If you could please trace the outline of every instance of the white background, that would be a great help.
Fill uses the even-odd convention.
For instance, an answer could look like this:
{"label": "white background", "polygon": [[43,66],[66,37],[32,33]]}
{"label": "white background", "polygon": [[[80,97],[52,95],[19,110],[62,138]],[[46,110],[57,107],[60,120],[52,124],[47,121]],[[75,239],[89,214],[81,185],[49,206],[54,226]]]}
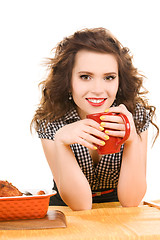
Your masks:
{"label": "white background", "polygon": [[[103,1],[85,0],[77,1],[63,0],[59,1],[49,0],[5,0],[0,2],[0,106],[0,179],[7,180],[11,182],[19,188],[42,188],[52,189],[52,176],[46,160],[44,156],[40,141],[36,134],[31,135],[30,130],[30,123],[40,98],[40,93],[38,87],[38,83],[46,78],[46,69],[43,65],[45,58],[51,57],[51,49],[60,41],[65,37],[83,28],[98,27],[104,27],[110,30],[120,41],[125,46],[129,47],[134,56],[134,60],[135,66],[145,74],[148,78],[145,84],[150,93],[148,96],[150,103],[157,107],[157,122],[160,126],[159,86],[160,76],[159,72],[160,66],[160,36],[159,25],[160,21],[159,6],[159,0],[137,0],[131,1],[125,0]],[[147,175],[148,189],[145,198],[150,199],[160,199],[160,137],[157,141],[153,148],[151,148],[152,126],[150,129],[148,145],[148,154]]]}

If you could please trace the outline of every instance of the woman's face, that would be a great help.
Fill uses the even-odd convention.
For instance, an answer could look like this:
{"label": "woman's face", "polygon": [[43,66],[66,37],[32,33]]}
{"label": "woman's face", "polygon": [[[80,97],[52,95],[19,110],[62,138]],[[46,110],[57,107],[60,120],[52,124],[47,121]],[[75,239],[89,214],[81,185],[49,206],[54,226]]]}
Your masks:
{"label": "woman's face", "polygon": [[73,67],[72,73],[71,84],[71,89],[74,102],[77,106],[78,112],[82,120],[85,118],[87,114],[97,113],[98,112],[102,112],[110,107],[113,103],[115,99],[118,89],[119,83],[118,68],[118,64],[115,56],[111,54],[104,53],[100,53],[87,50],[80,50],[75,57],[75,63]]}

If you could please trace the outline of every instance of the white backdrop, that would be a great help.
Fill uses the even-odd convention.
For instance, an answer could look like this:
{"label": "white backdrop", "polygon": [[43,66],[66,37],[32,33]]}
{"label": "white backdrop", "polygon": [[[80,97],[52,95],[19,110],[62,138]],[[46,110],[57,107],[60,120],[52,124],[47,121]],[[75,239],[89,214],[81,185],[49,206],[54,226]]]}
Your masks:
{"label": "white backdrop", "polygon": [[[46,77],[46,69],[42,64],[46,58],[51,56],[51,50],[56,43],[77,30],[87,27],[104,27],[108,29],[121,41],[123,45],[129,47],[134,56],[135,65],[146,75],[148,79],[145,84],[151,93],[148,96],[150,103],[157,107],[157,122],[160,126],[159,86],[160,76],[159,72],[160,38],[159,24],[160,20],[158,0],[138,0],[130,1],[126,0],[104,1],[85,0],[77,1],[63,0],[59,1],[49,0],[6,0],[0,2],[0,64],[0,107],[1,111],[0,122],[0,179],[7,180],[11,182],[19,188],[52,188],[52,176],[46,160],[44,156],[40,141],[35,134],[31,136],[30,129],[30,123],[39,100],[40,94],[38,88],[38,83]],[[159,138],[152,149],[151,146],[152,128],[150,128],[148,147],[148,156],[147,173],[148,189],[145,198],[154,200],[160,198],[160,151]]]}

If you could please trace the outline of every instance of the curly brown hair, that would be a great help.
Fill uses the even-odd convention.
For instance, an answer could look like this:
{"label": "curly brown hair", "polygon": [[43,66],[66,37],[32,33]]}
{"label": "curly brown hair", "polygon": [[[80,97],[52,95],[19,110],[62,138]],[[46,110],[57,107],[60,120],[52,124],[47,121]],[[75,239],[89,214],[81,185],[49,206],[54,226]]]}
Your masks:
{"label": "curly brown hair", "polygon": [[[37,130],[41,121],[46,120],[46,122],[55,120],[61,117],[68,111],[76,105],[73,100],[69,101],[69,93],[71,86],[71,81],[72,71],[74,64],[75,60],[75,56],[79,50],[84,49],[102,53],[108,53],[113,54],[116,58],[118,63],[119,75],[119,87],[116,98],[116,104],[124,104],[130,112],[134,115],[135,108],[137,103],[139,103],[147,109],[149,113],[152,124],[157,128],[157,137],[159,133],[159,127],[152,121],[155,114],[155,106],[149,106],[148,102],[145,96],[148,92],[143,86],[143,82],[144,76],[138,72],[137,68],[134,67],[132,61],[132,56],[128,48],[122,46],[122,45],[111,33],[111,32],[103,28],[94,28],[92,29],[84,29],[76,32],[72,35],[63,39],[55,48],[55,54],[54,58],[50,59],[47,63],[50,72],[46,80],[41,82],[40,84],[42,87],[42,95],[40,103],[31,123],[31,128],[34,124],[34,128]],[[135,121],[137,132],[139,132],[139,128],[142,127],[145,123],[140,124]]]}

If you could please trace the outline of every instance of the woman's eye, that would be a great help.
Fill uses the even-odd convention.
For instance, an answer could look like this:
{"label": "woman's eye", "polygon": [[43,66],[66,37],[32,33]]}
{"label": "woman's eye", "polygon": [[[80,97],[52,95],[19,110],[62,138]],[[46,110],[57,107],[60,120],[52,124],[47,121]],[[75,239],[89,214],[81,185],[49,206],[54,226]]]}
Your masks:
{"label": "woman's eye", "polygon": [[81,75],[80,78],[86,80],[90,80],[90,76],[88,75]]}
{"label": "woman's eye", "polygon": [[112,80],[116,78],[116,76],[110,75],[111,76],[106,76],[105,79],[108,80]]}

